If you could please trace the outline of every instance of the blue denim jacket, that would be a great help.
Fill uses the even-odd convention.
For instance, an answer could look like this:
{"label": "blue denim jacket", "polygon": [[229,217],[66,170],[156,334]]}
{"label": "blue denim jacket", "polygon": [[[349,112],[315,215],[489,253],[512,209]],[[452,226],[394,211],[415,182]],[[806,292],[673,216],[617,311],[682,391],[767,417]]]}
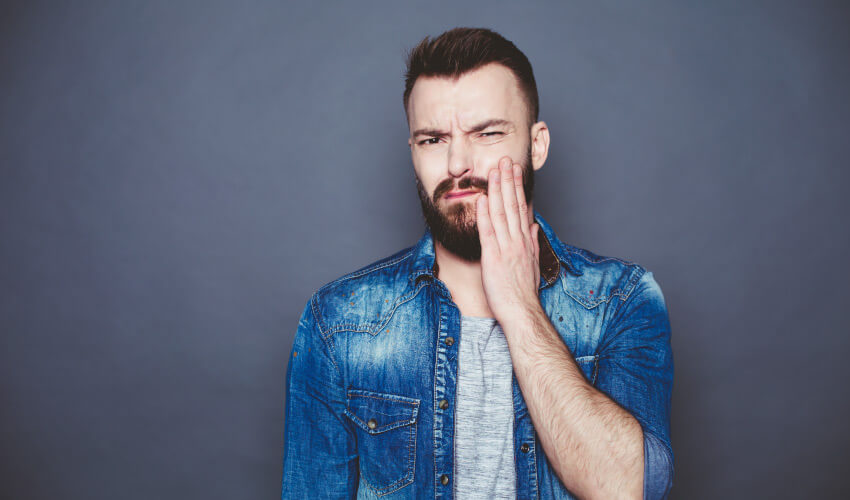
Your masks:
{"label": "blue denim jacket", "polygon": [[[453,447],[460,313],[444,283],[434,275],[435,256],[432,237],[428,229],[416,245],[330,282],[315,292],[302,312],[287,370],[287,392],[283,463],[282,498],[369,498],[400,499],[453,497]],[[644,498],[665,498],[672,484],[673,456],[669,434],[669,423],[673,370],[669,320],[663,295],[651,272],[636,263],[601,256],[561,242],[536,210],[533,217],[540,226],[540,299],[546,313],[589,382],[629,411],[642,426],[644,437]],[[575,499],[560,481],[546,457],[514,374],[513,385],[516,498]]]}

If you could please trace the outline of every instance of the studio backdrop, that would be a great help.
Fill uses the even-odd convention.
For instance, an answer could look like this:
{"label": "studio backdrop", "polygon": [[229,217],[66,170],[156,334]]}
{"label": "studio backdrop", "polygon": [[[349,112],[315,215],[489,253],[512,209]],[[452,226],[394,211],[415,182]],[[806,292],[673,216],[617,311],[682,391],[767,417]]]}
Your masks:
{"label": "studio backdrop", "polygon": [[850,235],[847,228],[850,107],[850,16],[844,2],[638,2],[101,2],[4,2],[0,13],[0,497],[12,499],[244,499],[280,497],[286,367],[299,315],[312,292],[332,279],[416,243],[424,228],[415,188],[402,100],[405,53],[423,38],[456,26],[489,27],[513,41],[532,61],[540,96],[540,117],[551,130],[550,155],[536,177],[534,204],[564,242],[639,263],[655,274],[670,313],[675,370],[672,412],[675,499],[840,498],[850,489],[849,379]]}

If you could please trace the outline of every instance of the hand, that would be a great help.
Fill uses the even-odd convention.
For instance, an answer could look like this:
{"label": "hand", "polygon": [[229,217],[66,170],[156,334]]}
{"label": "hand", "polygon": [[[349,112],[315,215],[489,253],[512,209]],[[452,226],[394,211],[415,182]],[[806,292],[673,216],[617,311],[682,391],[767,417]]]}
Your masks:
{"label": "hand", "polygon": [[492,168],[488,174],[488,192],[479,196],[476,202],[476,216],[482,252],[481,257],[482,282],[489,307],[500,324],[504,324],[540,305],[538,292],[540,276],[539,266],[538,223],[529,224],[529,215],[523,189],[520,164],[512,164],[510,157],[502,157],[497,168]]}

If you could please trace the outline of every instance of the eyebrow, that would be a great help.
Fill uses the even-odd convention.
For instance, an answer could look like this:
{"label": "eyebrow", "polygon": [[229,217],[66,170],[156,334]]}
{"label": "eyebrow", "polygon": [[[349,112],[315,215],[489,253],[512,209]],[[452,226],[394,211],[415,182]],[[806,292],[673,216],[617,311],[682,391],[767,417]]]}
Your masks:
{"label": "eyebrow", "polygon": [[[492,126],[509,126],[513,124],[509,121],[504,119],[490,119],[470,127],[469,133],[479,132]],[[444,137],[449,135],[449,133],[438,129],[428,128],[414,130],[413,137],[421,135],[436,137]]]}

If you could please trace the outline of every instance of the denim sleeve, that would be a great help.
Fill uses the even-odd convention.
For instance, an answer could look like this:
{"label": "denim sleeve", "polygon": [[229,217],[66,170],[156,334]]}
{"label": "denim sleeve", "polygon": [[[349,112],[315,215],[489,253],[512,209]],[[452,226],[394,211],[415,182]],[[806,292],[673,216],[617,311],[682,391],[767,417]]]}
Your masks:
{"label": "denim sleeve", "polygon": [[613,315],[600,345],[596,386],[632,414],[642,427],[644,439],[644,499],[662,499],[667,497],[672,486],[673,470],[673,456],[670,438],[670,412],[673,375],[673,359],[671,345],[671,329],[665,302],[661,290],[652,273],[647,271],[642,276],[632,292]]}
{"label": "denim sleeve", "polygon": [[288,365],[286,379],[287,388],[283,462],[282,499],[321,498],[351,498],[356,494],[358,479],[357,458],[353,431],[347,424],[344,416],[345,396],[341,375],[328,342],[322,337],[310,301],[306,306],[300,319]]}

